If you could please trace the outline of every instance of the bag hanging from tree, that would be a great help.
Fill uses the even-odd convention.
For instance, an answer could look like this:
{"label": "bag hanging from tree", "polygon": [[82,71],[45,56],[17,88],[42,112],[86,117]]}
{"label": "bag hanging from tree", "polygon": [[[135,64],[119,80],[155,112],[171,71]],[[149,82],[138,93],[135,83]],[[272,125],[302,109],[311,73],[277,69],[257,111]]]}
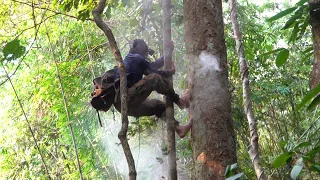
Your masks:
{"label": "bag hanging from tree", "polygon": [[92,98],[90,102],[90,103],[94,109],[99,110],[108,111],[112,105],[114,101],[116,93],[115,82],[114,75],[116,68],[115,66],[113,69],[109,70],[103,74],[99,77],[95,78],[93,81],[94,86],[94,90],[91,94]]}

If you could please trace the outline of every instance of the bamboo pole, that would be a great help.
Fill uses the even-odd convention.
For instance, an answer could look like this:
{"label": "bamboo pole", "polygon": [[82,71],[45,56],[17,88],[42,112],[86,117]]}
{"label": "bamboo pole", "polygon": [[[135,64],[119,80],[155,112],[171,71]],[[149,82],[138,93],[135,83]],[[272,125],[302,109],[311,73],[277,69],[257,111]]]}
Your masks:
{"label": "bamboo pole", "polygon": [[48,33],[46,23],[45,24],[46,30],[46,34],[48,38],[50,47],[50,50],[52,53],[55,65],[56,71],[60,86],[61,90],[61,92],[63,99],[64,107],[66,112],[68,123],[69,128],[72,139],[73,145],[74,150],[76,155],[77,165],[79,173],[80,179],[82,180],[84,179],[83,176],[80,163],[79,157],[76,144],[76,140],[73,132],[71,119],[70,116],[68,108],[68,106],[65,94],[64,88],[59,70],[57,61],[55,57],[55,55],[53,51],[53,47],[51,41],[50,42],[50,37]]}
{"label": "bamboo pole", "polygon": [[[170,99],[166,97],[166,110],[167,126],[167,130],[168,152],[168,160],[169,164],[168,179],[171,180],[177,180],[177,170],[176,165],[177,167],[176,160],[177,162],[176,155],[175,134],[175,129],[174,112],[173,103]],[[163,16],[163,37],[164,59],[164,66],[166,70],[170,69],[172,65],[172,55],[170,51],[170,44],[172,43],[171,36],[171,0],[163,0],[162,2]],[[172,77],[171,75],[168,79],[168,80],[171,86],[173,86]]]}
{"label": "bamboo pole", "polygon": [[48,179],[52,180],[51,179],[50,174],[48,168],[46,164],[45,159],[44,159],[39,146],[35,137],[34,133],[32,129],[29,121],[25,112],[22,104],[19,98],[15,88],[8,73],[5,68],[2,62],[1,63],[1,64],[6,75],[8,80],[9,80],[10,83],[12,88],[14,91],[16,97],[19,103],[21,109],[23,113],[28,126],[29,130],[31,133],[37,150],[39,154],[43,165],[47,174]]}
{"label": "bamboo pole", "polygon": [[114,54],[115,58],[118,63],[118,65],[120,72],[120,81],[121,103],[121,114],[122,124],[121,129],[118,135],[128,164],[129,170],[129,176],[130,180],[135,180],[137,175],[135,167],[134,159],[131,152],[127,137],[128,123],[128,118],[127,114],[128,110],[127,105],[127,85],[126,70],[119,50],[114,36],[111,30],[106,23],[104,23],[100,16],[102,13],[106,3],[106,0],[100,0],[97,6],[92,12],[96,24],[104,33],[107,37],[111,48]]}
{"label": "bamboo pole", "polygon": [[242,81],[243,95],[244,107],[248,122],[250,131],[250,147],[249,154],[255,169],[256,175],[258,180],[266,180],[265,172],[262,166],[261,166],[258,148],[259,148],[258,139],[257,121],[256,120],[253,111],[251,99],[251,93],[248,75],[249,75],[249,69],[246,62],[244,50],[242,42],[242,35],[239,28],[239,23],[237,17],[236,0],[230,0],[231,14],[231,19],[233,27],[234,32],[234,36],[236,43],[237,51],[239,59],[240,73],[241,73]]}

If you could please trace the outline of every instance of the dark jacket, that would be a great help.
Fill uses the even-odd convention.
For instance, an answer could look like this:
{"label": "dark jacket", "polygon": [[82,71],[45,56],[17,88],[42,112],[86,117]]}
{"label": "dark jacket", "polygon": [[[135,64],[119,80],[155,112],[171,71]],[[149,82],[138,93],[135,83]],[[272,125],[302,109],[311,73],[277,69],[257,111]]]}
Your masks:
{"label": "dark jacket", "polygon": [[[126,68],[127,78],[127,87],[129,88],[142,79],[143,75],[148,75],[152,73],[156,73],[161,75],[165,77],[169,75],[169,71],[161,71],[157,70],[160,69],[164,64],[164,58],[162,57],[157,60],[154,62],[149,62],[144,58],[138,54],[136,54],[128,53],[124,60],[124,64]],[[117,69],[114,76],[116,80],[117,79],[121,76],[120,75],[119,69]],[[115,86],[119,86],[119,81],[117,85]]]}

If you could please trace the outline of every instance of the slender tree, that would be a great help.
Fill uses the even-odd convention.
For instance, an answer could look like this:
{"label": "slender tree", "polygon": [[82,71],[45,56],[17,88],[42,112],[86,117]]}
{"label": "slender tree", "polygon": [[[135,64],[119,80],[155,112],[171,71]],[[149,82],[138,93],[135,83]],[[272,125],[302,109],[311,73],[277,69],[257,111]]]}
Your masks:
{"label": "slender tree", "polygon": [[259,154],[258,134],[257,125],[252,106],[251,97],[251,93],[248,75],[249,75],[249,69],[246,61],[243,44],[242,43],[242,34],[239,27],[239,23],[237,17],[237,9],[236,0],[230,0],[231,16],[232,25],[233,25],[234,36],[236,43],[236,47],[238,55],[239,61],[240,70],[242,81],[244,108],[247,118],[249,126],[250,132],[250,145],[249,154],[255,169],[256,175],[258,180],[265,180],[266,178],[265,173],[262,166],[261,166]]}
{"label": "slender tree", "polygon": [[[166,97],[166,107],[167,129],[168,153],[169,168],[168,175],[168,179],[171,180],[175,180],[177,179],[176,156],[175,133],[175,127],[174,114],[173,103],[170,99]],[[172,64],[172,55],[170,51],[171,35],[171,0],[163,0],[162,2],[163,14],[163,36],[164,58],[164,63],[165,69],[170,69]],[[168,80],[171,85],[173,85],[172,79],[172,75],[171,77],[168,77]]]}
{"label": "slender tree", "polygon": [[1,62],[1,65],[6,75],[6,76],[10,83],[16,97],[19,103],[19,105],[23,113],[28,126],[28,128],[32,136],[33,140],[35,144],[35,146],[40,156],[42,163],[47,174],[47,178],[51,180],[51,177],[48,168],[46,164],[46,162],[41,152],[40,148],[36,139],[34,131],[33,131],[29,121],[27,117],[27,115],[19,98],[16,90],[6,69],[5,70],[5,65],[4,67],[3,62]]}
{"label": "slender tree", "polygon": [[64,106],[66,113],[67,118],[68,120],[68,124],[70,132],[72,139],[74,150],[76,155],[77,165],[79,173],[80,179],[82,180],[84,179],[82,171],[80,162],[76,143],[76,139],[73,131],[71,118],[70,117],[70,113],[68,107],[67,99],[66,97],[64,88],[58,65],[57,60],[54,53],[52,44],[48,32],[47,28],[46,26],[46,31],[47,37],[49,41],[49,45],[51,53],[52,53],[55,65],[56,71],[60,86],[61,90],[61,94],[63,99]]}
{"label": "slender tree", "polygon": [[118,63],[119,71],[120,69],[120,81],[121,103],[121,114],[122,124],[121,129],[118,135],[119,138],[123,149],[125,154],[126,159],[128,163],[129,171],[129,176],[130,180],[135,180],[137,175],[135,167],[134,159],[131,152],[127,137],[128,125],[128,120],[127,111],[128,113],[127,104],[127,85],[126,70],[123,61],[122,57],[113,34],[111,30],[106,23],[104,23],[100,16],[102,14],[104,7],[105,9],[106,0],[100,0],[97,6],[92,12],[96,24],[104,33],[107,37],[111,48],[114,54],[115,58]]}
{"label": "slender tree", "polygon": [[236,163],[236,152],[235,135],[233,127],[233,122],[231,114],[231,99],[228,84],[227,56],[226,51],[222,13],[222,4],[221,0],[184,0],[184,6],[185,40],[188,63],[189,61],[188,84],[191,91],[191,103],[190,110],[194,119],[191,138],[194,163],[194,179],[202,180],[203,179],[210,180],[214,179],[216,180],[225,179],[225,170],[227,166]]}
{"label": "slender tree", "polygon": [[310,88],[312,89],[316,87],[320,82],[320,9],[319,11],[320,4],[320,0],[310,0],[308,1],[310,8],[310,22],[312,29],[313,40],[314,54],[314,62],[312,71],[310,75],[309,84]]}

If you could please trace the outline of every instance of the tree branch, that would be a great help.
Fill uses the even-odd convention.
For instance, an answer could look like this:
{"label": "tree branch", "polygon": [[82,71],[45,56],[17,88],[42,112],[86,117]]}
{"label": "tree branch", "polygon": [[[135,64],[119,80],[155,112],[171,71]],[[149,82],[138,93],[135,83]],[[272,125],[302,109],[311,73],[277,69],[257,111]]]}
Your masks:
{"label": "tree branch", "polygon": [[[169,167],[168,178],[170,180],[177,180],[177,165],[175,137],[175,127],[174,112],[173,103],[170,99],[166,97],[166,107],[167,129],[168,152]],[[172,62],[172,55],[170,52],[170,48],[168,45],[171,41],[171,0],[163,0],[162,2],[163,16],[163,37],[164,59],[164,65],[166,70],[170,69]],[[168,79],[168,80],[172,87],[173,87],[172,77],[171,75]]]}
{"label": "tree branch", "polygon": [[124,64],[114,36],[111,30],[106,23],[104,23],[100,16],[101,15],[106,3],[106,0],[100,0],[97,6],[92,12],[96,24],[104,33],[108,39],[111,48],[114,54],[116,61],[118,62],[118,66],[120,71],[120,82],[121,104],[121,114],[122,124],[121,129],[118,135],[119,138],[129,167],[129,176],[130,180],[135,180],[137,175],[134,161],[127,138],[128,122],[127,111],[128,113],[127,104],[127,85],[126,72]]}
{"label": "tree branch", "polygon": [[[55,13],[55,15],[62,15],[72,18],[79,20],[79,18],[75,16],[67,14],[60,12],[50,9],[49,9],[42,7],[38,6],[34,6],[35,8],[40,9],[45,9],[51,12]],[[26,2],[22,2],[17,0],[13,0],[11,1],[15,2],[29,6],[31,6],[33,5]],[[91,21],[95,21],[91,18],[86,18],[85,20]]]}

